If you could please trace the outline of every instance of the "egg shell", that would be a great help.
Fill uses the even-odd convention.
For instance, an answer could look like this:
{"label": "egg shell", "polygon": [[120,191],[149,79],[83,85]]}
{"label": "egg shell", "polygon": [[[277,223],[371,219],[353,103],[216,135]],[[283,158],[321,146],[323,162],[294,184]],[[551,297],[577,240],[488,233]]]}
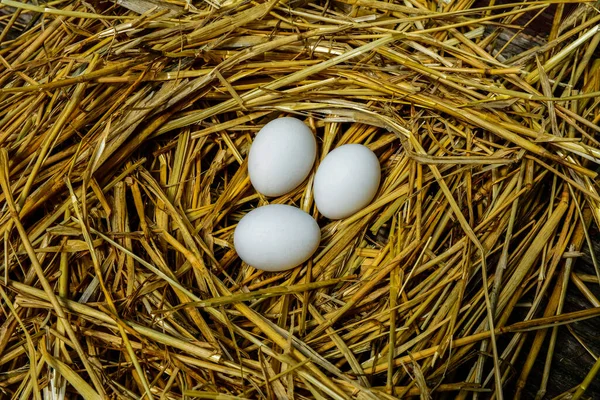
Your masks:
{"label": "egg shell", "polygon": [[234,245],[237,253],[242,260],[253,267],[266,271],[284,271],[296,267],[310,258],[318,248],[321,236],[319,227],[315,220],[307,213],[295,207],[278,204],[274,204],[257,208],[245,215],[238,224],[234,233]]}
{"label": "egg shell", "polygon": [[316,156],[316,140],[310,128],[300,120],[290,117],[282,117],[274,120],[266,124],[259,132],[253,142],[249,152],[248,169],[250,179],[253,186],[256,190],[266,196],[275,197],[288,193],[300,185],[306,178],[312,169]]}
{"label": "egg shell", "polygon": [[339,147],[330,152],[323,160],[317,170],[314,180],[314,198],[318,211],[324,216],[330,219],[340,219],[345,218],[357,212],[369,204],[377,193],[381,177],[381,171],[378,158],[370,149],[363,145],[357,144],[347,144]]}

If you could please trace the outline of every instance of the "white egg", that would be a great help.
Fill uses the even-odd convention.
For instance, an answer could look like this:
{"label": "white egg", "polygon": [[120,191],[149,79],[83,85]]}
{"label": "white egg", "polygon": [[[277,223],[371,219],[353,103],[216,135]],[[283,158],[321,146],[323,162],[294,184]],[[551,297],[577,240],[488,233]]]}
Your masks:
{"label": "white egg", "polygon": [[340,219],[348,217],[368,205],[373,199],[378,189],[381,177],[381,171],[378,158],[370,149],[365,146],[357,144],[348,144],[336,148],[327,155],[318,167],[314,180],[314,198],[317,208],[322,215],[330,219]]}
{"label": "white egg", "polygon": [[275,197],[288,193],[300,185],[310,173],[316,157],[316,143],[314,135],[308,126],[298,119],[288,117],[284,117],[269,122],[260,130],[253,142],[249,153],[248,168],[249,176],[252,184],[256,190],[266,196]]}
{"label": "white egg", "polygon": [[283,271],[296,267],[310,258],[319,246],[320,238],[320,228],[314,219],[307,213],[295,207],[278,204],[274,204],[257,208],[243,217],[238,224],[234,233],[234,246],[239,257],[248,264],[256,268],[267,271]]}

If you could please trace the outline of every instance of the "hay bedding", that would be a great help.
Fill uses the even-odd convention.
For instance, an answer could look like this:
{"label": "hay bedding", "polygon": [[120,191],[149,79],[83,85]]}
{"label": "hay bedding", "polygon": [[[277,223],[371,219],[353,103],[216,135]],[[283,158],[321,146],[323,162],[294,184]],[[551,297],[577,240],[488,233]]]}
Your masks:
{"label": "hay bedding", "polygon": [[[8,398],[130,398],[179,399],[183,398],[374,399],[406,397],[519,398],[535,363],[543,360],[544,380],[535,383],[542,398],[561,359],[553,358],[557,333],[573,322],[600,316],[600,303],[594,294],[600,273],[580,274],[576,261],[591,224],[600,222],[597,178],[600,87],[598,47],[600,15],[593,2],[534,1],[475,8],[472,1],[401,1],[341,0],[322,2],[209,0],[198,2],[145,0],[22,2],[2,0],[0,67],[0,160],[2,263],[0,347],[0,392]],[[304,119],[318,135],[320,157],[344,143],[364,143],[377,153],[383,166],[383,181],[374,203],[350,218],[334,222],[318,217],[311,194],[311,178],[294,192],[276,199],[263,199],[250,187],[245,160],[254,134],[270,119],[289,114]],[[285,273],[264,273],[241,263],[232,247],[232,233],[243,214],[267,202],[293,204],[316,216],[322,228],[322,246],[307,264]],[[530,24],[552,5],[555,17],[546,42],[511,58],[497,39]],[[581,399],[600,368],[596,361],[565,396]],[[580,291],[588,302],[577,311],[563,311],[567,288]],[[576,4],[568,14],[564,3]]]}

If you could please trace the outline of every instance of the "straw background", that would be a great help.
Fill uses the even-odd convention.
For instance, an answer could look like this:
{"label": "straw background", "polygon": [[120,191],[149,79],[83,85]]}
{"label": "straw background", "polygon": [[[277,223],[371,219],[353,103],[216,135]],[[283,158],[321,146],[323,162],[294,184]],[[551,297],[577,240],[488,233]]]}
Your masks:
{"label": "straw background", "polygon": [[[287,1],[207,0],[27,1],[0,0],[0,383],[0,398],[294,399],[491,398],[599,398],[600,269],[594,251],[600,219],[597,166],[600,161],[600,3],[596,1],[383,1],[369,0]],[[254,135],[269,120],[286,115],[302,118],[318,136],[319,161],[335,146],[361,142],[376,152],[382,165],[383,181],[374,203],[346,220],[330,221],[318,215],[311,193],[312,176],[292,193],[272,200],[255,193],[247,176],[246,157]],[[307,264],[280,274],[260,272],[238,260],[231,239],[237,222],[249,210],[268,203],[293,204],[314,215],[322,228],[322,246]]]}

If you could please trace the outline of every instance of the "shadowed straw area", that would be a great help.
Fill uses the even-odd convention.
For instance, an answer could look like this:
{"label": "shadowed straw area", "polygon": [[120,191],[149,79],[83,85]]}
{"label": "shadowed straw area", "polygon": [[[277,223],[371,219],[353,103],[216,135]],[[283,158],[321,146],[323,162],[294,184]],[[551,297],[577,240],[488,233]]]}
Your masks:
{"label": "shadowed straw area", "polygon": [[[541,399],[552,384],[558,333],[575,322],[600,317],[599,270],[594,257],[595,274],[580,274],[576,265],[591,226],[600,224],[597,165],[600,160],[600,60],[595,49],[600,41],[599,4],[585,1],[533,1],[475,7],[472,0],[409,0],[393,2],[369,0],[287,1],[208,0],[191,2],[150,0],[21,2],[1,0],[0,95],[0,250],[0,393],[14,399],[104,398],[146,399],[388,399],[413,396],[425,398],[520,398],[535,361],[544,360],[544,380],[536,383]],[[254,136],[266,122],[286,114],[303,119],[318,136],[319,160],[342,143],[363,143],[377,153],[382,166],[382,183],[373,204],[345,220],[329,221],[316,212],[311,189],[314,173],[295,191],[279,198],[264,199],[251,187],[245,162]],[[284,273],[264,273],[240,262],[231,243],[236,224],[245,213],[269,202],[295,205],[314,215],[322,229],[321,247],[306,264]],[[539,14],[553,9],[554,22],[544,42],[521,54],[506,54],[505,49]],[[597,378],[600,362],[593,363],[565,395],[580,399]],[[575,288],[589,301],[580,309],[563,311],[566,291]],[[594,352],[582,339],[582,352]]]}

